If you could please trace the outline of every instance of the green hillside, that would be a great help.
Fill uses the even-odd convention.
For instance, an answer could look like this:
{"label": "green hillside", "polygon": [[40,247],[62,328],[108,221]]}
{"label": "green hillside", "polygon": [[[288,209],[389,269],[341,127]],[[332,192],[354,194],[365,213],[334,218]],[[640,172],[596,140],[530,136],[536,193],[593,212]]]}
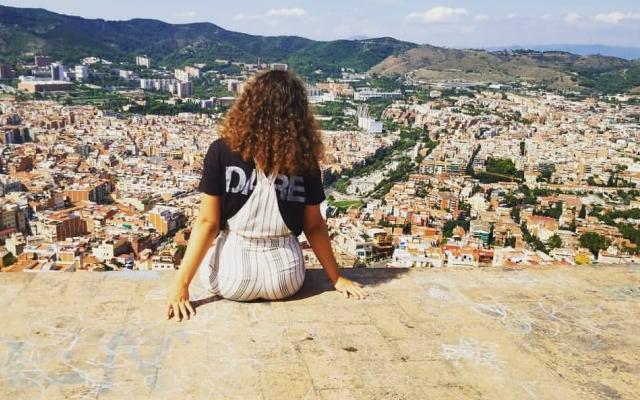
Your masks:
{"label": "green hillside", "polygon": [[552,88],[593,91],[611,93],[640,90],[640,62],[605,56],[583,56],[557,51],[544,52],[523,50],[490,52],[483,50],[449,49],[400,41],[390,37],[357,40],[316,41],[296,36],[265,37],[229,31],[210,23],[171,24],[155,20],[137,19],[126,21],[110,21],[63,15],[40,9],[31,9],[0,6],[0,62],[16,63],[20,60],[29,60],[34,53],[45,54],[69,63],[77,63],[81,57],[96,56],[115,61],[132,61],[137,54],[148,54],[156,63],[170,67],[193,63],[209,63],[215,59],[230,59],[236,61],[254,62],[259,58],[267,62],[286,62],[299,72],[308,74],[318,69],[334,73],[343,67],[390,76],[401,75],[428,82],[441,81],[503,82],[528,81],[547,85]]}
{"label": "green hillside", "polygon": [[573,90],[581,89],[592,90],[604,93],[617,93],[632,90],[640,86],[638,74],[640,67],[640,60],[631,61],[619,58],[595,55],[591,56],[581,56],[564,52],[552,51],[540,52],[527,50],[491,52],[483,50],[471,50],[449,49],[425,45],[410,49],[404,53],[391,56],[372,68],[373,72],[388,76],[398,75],[409,76],[418,80],[433,82],[442,81],[496,82],[509,83],[522,80],[548,85],[553,88]]}
{"label": "green hillside", "polygon": [[322,68],[349,67],[364,71],[391,55],[403,52],[417,45],[389,38],[371,39],[359,41],[344,40],[328,42],[320,42],[295,36],[264,37],[229,31],[210,23],[197,23],[176,25],[154,20],[136,19],[125,21],[109,21],[62,15],[41,9],[29,9],[0,6],[0,57],[10,62],[34,53],[47,54],[64,61],[76,62],[82,57],[91,55],[114,60],[132,59],[136,54],[147,54],[159,63],[177,65],[189,62],[208,62],[216,58],[253,62],[258,58],[271,62],[286,61],[299,69],[308,70]]}

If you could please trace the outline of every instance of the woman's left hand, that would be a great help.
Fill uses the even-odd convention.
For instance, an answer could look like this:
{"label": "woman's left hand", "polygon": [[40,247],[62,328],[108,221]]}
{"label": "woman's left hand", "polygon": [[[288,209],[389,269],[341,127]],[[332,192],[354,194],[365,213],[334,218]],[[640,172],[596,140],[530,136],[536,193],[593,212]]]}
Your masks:
{"label": "woman's left hand", "polygon": [[355,282],[341,276],[340,276],[336,282],[334,286],[337,291],[343,294],[343,295],[348,298],[350,294],[351,296],[357,299],[363,299],[367,297],[368,293],[363,289],[363,285],[357,282]]}
{"label": "woman's left hand", "polygon": [[178,321],[182,321],[183,317],[190,320],[190,316],[195,315],[195,311],[189,300],[189,291],[188,287],[177,281],[176,281],[169,297],[168,301],[167,320],[175,316]]}

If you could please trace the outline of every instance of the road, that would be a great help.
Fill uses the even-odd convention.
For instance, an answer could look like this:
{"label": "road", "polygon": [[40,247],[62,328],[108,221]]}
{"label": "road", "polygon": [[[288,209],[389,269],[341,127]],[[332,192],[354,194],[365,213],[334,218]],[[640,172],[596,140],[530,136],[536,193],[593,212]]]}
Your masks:
{"label": "road", "polygon": [[[357,196],[347,195],[337,192],[333,186],[330,186],[325,189],[325,193],[327,197],[331,195],[338,201],[349,200],[356,200],[361,199],[366,202],[370,199],[368,196]],[[388,157],[389,160],[392,160],[400,158],[404,156],[410,157],[413,161],[417,157],[421,143],[419,140],[414,147],[403,152],[395,152]]]}

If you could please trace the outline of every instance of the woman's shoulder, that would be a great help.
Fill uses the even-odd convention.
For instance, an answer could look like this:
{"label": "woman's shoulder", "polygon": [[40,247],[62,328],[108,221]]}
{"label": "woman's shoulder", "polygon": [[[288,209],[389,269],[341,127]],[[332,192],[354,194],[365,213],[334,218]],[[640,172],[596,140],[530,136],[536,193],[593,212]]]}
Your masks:
{"label": "woman's shoulder", "polygon": [[222,138],[217,138],[210,144],[210,148],[213,149],[221,151],[228,151],[229,149],[228,145],[224,139]]}
{"label": "woman's shoulder", "polygon": [[225,164],[231,165],[238,166],[246,169],[253,165],[253,163],[244,159],[241,155],[233,151],[227,141],[222,138],[218,138],[212,142],[209,149],[209,153],[213,154],[220,159],[224,160]]}
{"label": "woman's shoulder", "polygon": [[217,138],[209,145],[208,152],[208,157],[213,157],[219,159],[226,159],[231,155],[230,147],[223,138]]}
{"label": "woman's shoulder", "polygon": [[305,170],[303,176],[309,178],[319,178],[322,176],[322,172],[320,166],[318,165],[313,166],[315,167]]}

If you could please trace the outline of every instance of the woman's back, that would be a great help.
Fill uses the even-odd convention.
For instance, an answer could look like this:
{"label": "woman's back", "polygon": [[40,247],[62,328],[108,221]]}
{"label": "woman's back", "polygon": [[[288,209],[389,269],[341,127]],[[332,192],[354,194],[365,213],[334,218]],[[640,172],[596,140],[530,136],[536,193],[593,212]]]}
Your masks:
{"label": "woman's back", "polygon": [[263,171],[256,171],[255,178],[254,188],[249,198],[239,211],[227,221],[229,230],[242,238],[253,239],[263,239],[289,236],[293,234],[286,224],[280,213],[277,196],[275,189],[275,183],[276,175],[266,176]]}
{"label": "woman's back", "polygon": [[[214,196],[220,196],[221,202],[221,228],[226,230],[228,220],[232,218],[243,209],[248,200],[255,204],[267,196],[254,196],[258,179],[260,168],[254,160],[246,160],[239,154],[231,150],[225,139],[220,138],[214,141],[209,147],[204,159],[203,172],[199,187],[201,192]],[[323,187],[320,170],[316,168],[312,173],[302,174],[271,174],[262,186],[268,186],[273,193],[268,199],[275,202],[280,215],[289,229],[295,236],[299,236],[303,229],[304,207],[308,205],[316,205],[322,203],[326,198]],[[262,215],[268,214],[267,205],[262,204]],[[244,236],[254,236],[259,234],[248,232]],[[270,204],[268,210],[275,211],[276,207]],[[251,219],[261,218],[256,212]]]}
{"label": "woman's back", "polygon": [[204,260],[204,264],[201,268],[201,278],[206,287],[213,293],[232,300],[246,301],[260,298],[272,300],[289,297],[297,292],[303,284],[305,273],[304,260],[298,239],[287,226],[279,211],[275,184],[276,174],[267,177],[261,170],[255,170],[255,183],[250,196],[237,213],[228,219],[226,229],[222,231]]}

